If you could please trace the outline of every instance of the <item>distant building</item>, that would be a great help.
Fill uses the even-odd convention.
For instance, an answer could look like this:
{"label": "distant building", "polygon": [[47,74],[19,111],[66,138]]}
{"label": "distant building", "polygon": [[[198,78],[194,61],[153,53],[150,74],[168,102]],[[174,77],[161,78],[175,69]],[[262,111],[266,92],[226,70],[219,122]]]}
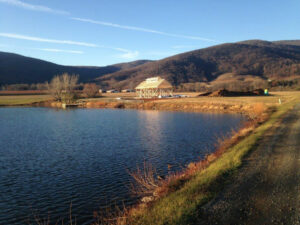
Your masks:
{"label": "distant building", "polygon": [[172,96],[173,92],[173,88],[171,84],[167,81],[166,80],[161,78],[162,77],[151,77],[153,78],[148,78],[137,86],[135,89],[136,89],[137,96],[140,98],[161,98],[169,96]]}
{"label": "distant building", "polygon": [[130,89],[124,89],[120,92],[125,93],[134,92],[134,90]]}
{"label": "distant building", "polygon": [[114,89],[111,90],[107,90],[106,93],[118,93],[120,92]]}
{"label": "distant building", "polygon": [[269,93],[268,89],[265,89],[264,92],[265,95],[269,95]]}

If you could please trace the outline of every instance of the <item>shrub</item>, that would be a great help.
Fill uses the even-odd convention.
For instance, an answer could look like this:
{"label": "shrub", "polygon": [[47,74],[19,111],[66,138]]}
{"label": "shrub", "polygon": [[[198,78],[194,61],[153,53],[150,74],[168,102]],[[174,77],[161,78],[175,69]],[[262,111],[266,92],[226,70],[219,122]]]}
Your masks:
{"label": "shrub", "polygon": [[84,85],[83,92],[85,95],[85,96],[89,98],[96,97],[99,92],[99,87],[94,83],[88,83]]}

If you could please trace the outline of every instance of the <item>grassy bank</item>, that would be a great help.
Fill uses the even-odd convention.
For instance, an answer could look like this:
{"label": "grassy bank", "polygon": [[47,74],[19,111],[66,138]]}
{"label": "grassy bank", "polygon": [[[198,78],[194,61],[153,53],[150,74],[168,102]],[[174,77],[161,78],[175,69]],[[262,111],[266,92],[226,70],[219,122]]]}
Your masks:
{"label": "grassy bank", "polygon": [[31,104],[49,100],[53,99],[52,98],[52,97],[48,95],[14,95],[9,96],[0,96],[0,106],[12,106],[25,105],[29,105]]}
{"label": "grassy bank", "polygon": [[[240,113],[251,114],[256,103],[263,103],[266,107],[270,107],[278,105],[280,98],[283,103],[288,102],[294,96],[299,95],[299,92],[273,92],[270,96],[236,97],[195,97],[172,99],[168,99],[146,100],[147,101],[133,99],[129,100],[119,95],[119,99],[108,97],[104,97],[100,99],[84,99],[80,100],[83,107],[92,108],[119,108],[130,109],[153,110],[176,111],[205,112],[228,113]],[[116,92],[114,97],[118,96]]]}
{"label": "grassy bank", "polygon": [[259,140],[266,131],[272,127],[275,123],[279,122],[281,117],[299,101],[299,97],[294,97],[288,102],[277,107],[276,111],[272,113],[267,121],[258,127],[249,135],[235,145],[225,151],[225,153],[211,163],[206,169],[196,172],[180,189],[165,196],[152,203],[146,207],[140,207],[131,210],[126,220],[126,224],[158,224],[195,224],[199,218],[198,211],[199,207],[214,197],[222,188],[232,173],[238,169],[241,165],[244,157],[250,150],[254,149]]}

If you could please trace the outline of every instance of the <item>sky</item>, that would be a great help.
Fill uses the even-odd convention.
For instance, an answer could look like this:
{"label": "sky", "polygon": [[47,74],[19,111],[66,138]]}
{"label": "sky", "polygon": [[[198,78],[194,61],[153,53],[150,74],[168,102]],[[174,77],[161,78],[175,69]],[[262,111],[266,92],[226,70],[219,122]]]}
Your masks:
{"label": "sky", "polygon": [[251,39],[274,40],[289,40],[300,39],[300,0],[292,0],[185,0],[84,0],[0,0],[0,51],[10,52],[41,59],[64,65],[78,65],[101,66],[143,59],[157,60],[184,52],[229,42],[234,42]]}

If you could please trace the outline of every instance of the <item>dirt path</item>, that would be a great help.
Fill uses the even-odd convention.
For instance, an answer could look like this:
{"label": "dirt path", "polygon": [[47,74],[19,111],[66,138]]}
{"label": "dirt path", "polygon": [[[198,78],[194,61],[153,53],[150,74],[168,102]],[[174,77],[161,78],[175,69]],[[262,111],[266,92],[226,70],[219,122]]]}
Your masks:
{"label": "dirt path", "polygon": [[233,177],[232,181],[218,197],[200,209],[200,221],[196,224],[251,224],[255,225],[266,224],[300,224],[300,105],[297,105],[293,110],[286,114],[282,121],[278,124],[263,137],[255,150],[253,150],[245,160],[244,165],[237,174]]}

